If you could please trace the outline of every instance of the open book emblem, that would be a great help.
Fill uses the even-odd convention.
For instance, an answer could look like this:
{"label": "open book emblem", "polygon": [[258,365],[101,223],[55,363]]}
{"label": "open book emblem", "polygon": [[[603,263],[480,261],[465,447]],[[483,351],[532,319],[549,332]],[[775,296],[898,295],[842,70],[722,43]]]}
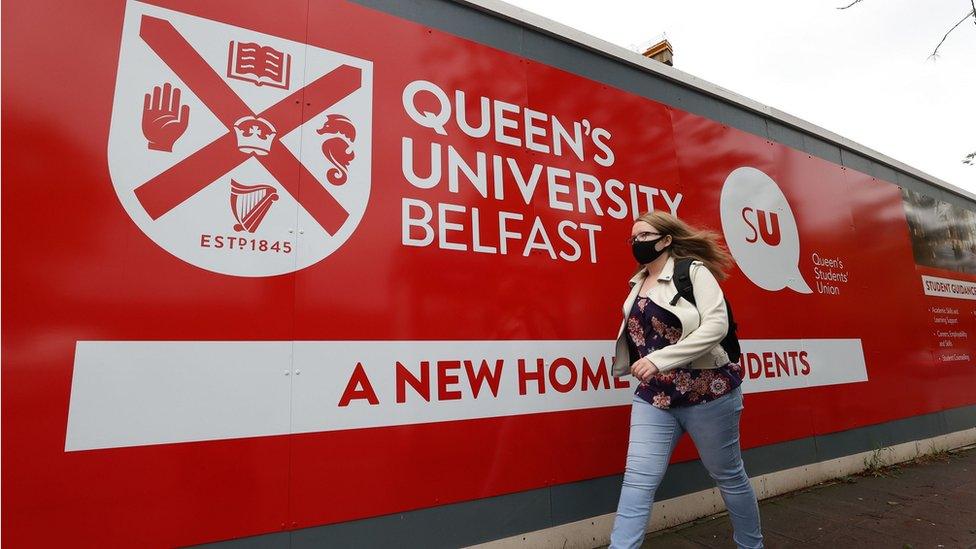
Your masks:
{"label": "open book emblem", "polygon": [[231,41],[229,47],[227,77],[240,80],[252,82],[259,86],[266,85],[283,89],[289,89],[291,61],[291,55],[267,46],[262,46],[256,43]]}

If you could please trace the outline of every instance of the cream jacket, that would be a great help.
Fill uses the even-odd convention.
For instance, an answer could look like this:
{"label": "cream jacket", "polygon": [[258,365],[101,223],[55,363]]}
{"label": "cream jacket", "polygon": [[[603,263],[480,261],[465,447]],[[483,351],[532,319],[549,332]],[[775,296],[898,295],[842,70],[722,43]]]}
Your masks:
{"label": "cream jacket", "polygon": [[[651,286],[648,295],[653,302],[674,314],[681,321],[682,333],[677,342],[650,353],[646,356],[662,373],[677,367],[700,369],[718,368],[729,363],[728,355],[720,344],[728,330],[728,321],[723,292],[714,276],[701,261],[694,261],[690,267],[690,275],[697,307],[681,297],[673,306],[669,304],[678,291],[672,279],[675,259],[669,257],[657,278],[658,283]],[[612,376],[619,377],[630,374],[631,363],[627,342],[626,323],[639,291],[647,275],[647,271],[643,269],[629,280],[631,290],[623,306],[624,318],[619,329],[615,349]]]}

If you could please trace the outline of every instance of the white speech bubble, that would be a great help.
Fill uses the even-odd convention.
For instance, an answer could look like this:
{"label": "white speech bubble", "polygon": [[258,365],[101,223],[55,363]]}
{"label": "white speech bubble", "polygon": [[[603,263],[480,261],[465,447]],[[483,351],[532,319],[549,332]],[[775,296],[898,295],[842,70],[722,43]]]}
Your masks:
{"label": "white speech bubble", "polygon": [[793,213],[785,196],[774,180],[762,171],[752,167],[741,167],[731,172],[724,183],[720,199],[721,222],[727,244],[740,269],[756,285],[768,291],[776,291],[788,287],[799,293],[813,293],[799,271],[799,234]]}

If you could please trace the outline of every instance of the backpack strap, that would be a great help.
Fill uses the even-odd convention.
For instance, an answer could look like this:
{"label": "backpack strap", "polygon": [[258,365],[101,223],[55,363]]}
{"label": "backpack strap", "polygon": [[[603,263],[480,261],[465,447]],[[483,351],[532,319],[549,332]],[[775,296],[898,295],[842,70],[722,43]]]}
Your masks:
{"label": "backpack strap", "polygon": [[693,261],[691,258],[683,258],[675,261],[673,276],[674,283],[677,289],[677,293],[671,301],[670,305],[674,306],[679,298],[684,298],[693,305],[696,305],[693,289],[693,285],[690,276],[690,267]]}

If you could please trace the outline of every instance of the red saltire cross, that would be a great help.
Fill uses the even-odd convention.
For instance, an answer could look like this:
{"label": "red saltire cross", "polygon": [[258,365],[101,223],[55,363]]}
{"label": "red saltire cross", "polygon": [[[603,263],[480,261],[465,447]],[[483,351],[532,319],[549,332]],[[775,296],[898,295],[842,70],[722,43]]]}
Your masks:
{"label": "red saltire cross", "polygon": [[[250,157],[238,150],[233,125],[241,117],[252,116],[266,119],[275,126],[279,139],[361,87],[361,69],[344,64],[296,91],[259,114],[255,114],[168,21],[143,15],[139,35],[216,116],[227,127],[228,132],[175,165],[135,189],[135,195],[152,219],[159,218]],[[266,155],[255,157],[329,234],[333,234],[343,225],[349,214],[288,149],[280,144]],[[294,106],[306,102],[304,110]],[[310,183],[301,186],[302,180]]]}

